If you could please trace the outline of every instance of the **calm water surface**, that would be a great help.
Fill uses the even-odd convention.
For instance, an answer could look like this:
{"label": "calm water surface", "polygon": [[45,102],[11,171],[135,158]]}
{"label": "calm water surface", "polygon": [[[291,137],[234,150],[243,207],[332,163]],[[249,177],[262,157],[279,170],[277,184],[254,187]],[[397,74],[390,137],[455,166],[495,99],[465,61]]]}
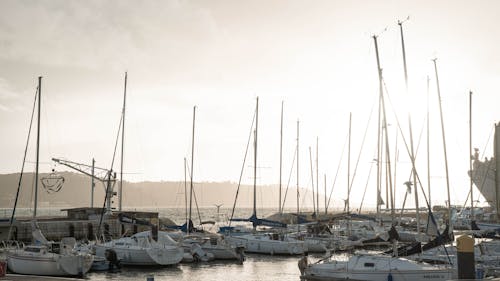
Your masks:
{"label": "calm water surface", "polygon": [[226,262],[216,261],[204,263],[190,264],[181,264],[171,267],[123,267],[119,273],[97,272],[92,272],[87,274],[85,279],[90,280],[146,280],[148,276],[154,276],[154,280],[184,280],[195,281],[200,280],[207,281],[224,280],[257,281],[299,280],[300,273],[297,266],[297,263],[301,256],[271,256],[251,254],[247,254],[247,259],[242,265],[235,262]]}

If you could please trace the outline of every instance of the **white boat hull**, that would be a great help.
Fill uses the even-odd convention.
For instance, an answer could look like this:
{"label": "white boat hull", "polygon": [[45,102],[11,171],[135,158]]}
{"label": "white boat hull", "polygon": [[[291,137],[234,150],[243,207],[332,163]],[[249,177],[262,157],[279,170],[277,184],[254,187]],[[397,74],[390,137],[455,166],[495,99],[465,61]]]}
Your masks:
{"label": "white boat hull", "polygon": [[298,255],[302,254],[306,251],[306,247],[304,241],[291,241],[273,240],[259,239],[251,236],[243,235],[242,236],[226,237],[229,242],[235,246],[241,246],[245,248],[245,252],[254,253],[277,255]]}
{"label": "white boat hull", "polygon": [[55,254],[48,254],[44,256],[25,255],[14,252],[8,255],[7,262],[9,270],[18,274],[53,276],[77,276],[86,274],[91,268],[93,260],[92,256],[88,255],[80,255],[70,256]]}
{"label": "white boat hull", "polygon": [[453,278],[454,270],[449,267],[437,267],[427,264],[409,260],[402,258],[395,258],[388,256],[353,256],[347,261],[332,260],[327,262],[312,264],[306,267],[301,278],[307,280],[347,280],[370,281],[385,281],[390,280],[397,281],[442,280],[449,280]]}
{"label": "white boat hull", "polygon": [[182,260],[184,252],[180,247],[162,248],[151,248],[119,247],[111,245],[102,244],[95,246],[96,256],[105,257],[105,253],[107,249],[114,250],[120,263],[124,265],[171,265],[179,263]]}

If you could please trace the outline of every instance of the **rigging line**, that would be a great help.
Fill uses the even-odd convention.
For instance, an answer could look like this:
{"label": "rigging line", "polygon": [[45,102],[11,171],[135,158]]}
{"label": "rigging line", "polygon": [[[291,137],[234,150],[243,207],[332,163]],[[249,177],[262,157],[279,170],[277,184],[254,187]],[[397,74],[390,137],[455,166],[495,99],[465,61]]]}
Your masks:
{"label": "rigging line", "polygon": [[36,105],[38,89],[38,86],[36,87],[35,96],[30,122],[27,139],[24,154],[21,170],[20,176],[19,177],[18,186],[15,199],[14,206],[13,210],[12,211],[7,239],[8,240],[10,240],[10,237],[14,218],[17,205],[23,177],[24,168],[26,161],[27,153],[29,145],[29,141],[31,133],[32,124],[33,122]]}
{"label": "rigging line", "polygon": [[350,184],[348,194],[348,198],[350,195],[351,191],[358,167],[363,149],[365,142],[369,126],[372,116],[376,101],[372,105],[367,123],[364,134],[361,146],[353,173]]}
{"label": "rigging line", "polygon": [[122,112],[118,128],[113,155],[110,169],[107,173],[108,180],[106,182],[106,187],[105,196],[101,213],[99,223],[98,230],[99,236],[101,233],[101,227],[105,210],[106,204],[108,197],[109,190],[111,183],[112,172],[114,164],[118,142],[120,134],[124,115],[123,114],[123,110]]}
{"label": "rigging line", "polygon": [[332,186],[330,194],[328,199],[328,203],[327,206],[331,205],[330,204],[331,199],[333,192],[338,176],[338,174],[340,169],[344,154],[345,150],[348,140],[348,135],[347,133],[346,138],[343,147],[343,148],[340,159],[338,164],[337,169]]}
{"label": "rigging line", "polygon": [[239,192],[243,175],[245,165],[251,139],[253,132],[252,130],[253,128],[256,116],[256,111],[254,111],[254,115],[253,116],[251,125],[250,132],[248,139],[243,161],[239,179],[237,189],[233,206],[230,219],[229,222],[229,226],[231,226],[231,223],[234,216],[234,213]]}
{"label": "rigging line", "polygon": [[293,174],[293,169],[295,165],[295,161],[297,153],[297,152],[296,148],[294,151],[294,155],[293,157],[291,169],[290,171],[288,180],[287,185],[284,196],[283,200],[282,207],[281,209],[283,210],[285,206],[286,199],[288,190],[289,190],[289,185],[291,180],[292,172]]}
{"label": "rigging line", "polygon": [[371,163],[367,179],[364,190],[360,206],[358,213],[359,214],[361,214],[362,207],[364,202],[364,200],[368,185],[369,185],[369,181],[374,162],[372,162],[372,165]]}
{"label": "rigging line", "polygon": [[122,112],[119,124],[119,126],[116,138],[114,150],[112,159],[111,164],[110,170],[113,170],[114,162],[116,154],[119,138],[121,133],[122,133],[121,129],[123,120],[123,112]]}

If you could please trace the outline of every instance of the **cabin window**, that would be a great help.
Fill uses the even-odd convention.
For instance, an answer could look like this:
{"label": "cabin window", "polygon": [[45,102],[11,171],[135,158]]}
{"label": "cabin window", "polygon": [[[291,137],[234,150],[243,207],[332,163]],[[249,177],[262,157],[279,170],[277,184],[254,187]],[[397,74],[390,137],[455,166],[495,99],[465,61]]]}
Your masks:
{"label": "cabin window", "polygon": [[363,266],[368,267],[373,267],[376,265],[373,263],[368,262],[363,264],[365,265]]}
{"label": "cabin window", "polygon": [[25,249],[26,252],[33,252],[35,253],[40,252],[41,248],[27,247]]}

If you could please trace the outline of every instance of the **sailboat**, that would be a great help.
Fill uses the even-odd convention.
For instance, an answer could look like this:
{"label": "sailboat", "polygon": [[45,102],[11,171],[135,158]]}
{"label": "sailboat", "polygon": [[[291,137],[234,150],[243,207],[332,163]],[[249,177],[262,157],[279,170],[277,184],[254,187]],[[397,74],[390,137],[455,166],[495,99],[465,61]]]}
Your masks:
{"label": "sailboat", "polygon": [[194,150],[196,110],[196,105],[193,109],[192,147],[190,179],[189,213],[188,213],[185,226],[181,227],[186,233],[182,235],[180,239],[183,247],[186,252],[190,252],[193,256],[198,255],[202,255],[207,257],[207,260],[213,259],[236,260],[243,262],[244,258],[242,247],[237,247],[224,240],[222,235],[216,234],[211,234],[203,232],[196,232],[193,226],[192,219],[192,201],[194,192],[193,187],[193,174]]}
{"label": "sailboat", "polygon": [[257,217],[256,208],[256,185],[257,160],[258,114],[258,97],[256,102],[255,119],[254,142],[254,166],[253,197],[253,212],[250,218],[246,219],[237,219],[233,218],[231,221],[252,222],[253,227],[253,231],[249,232],[233,232],[229,227],[229,231],[225,233],[226,238],[232,245],[244,247],[246,252],[266,254],[291,255],[296,255],[303,254],[306,249],[304,242],[292,237],[285,233],[267,232],[257,232],[257,226],[263,225],[273,227],[286,227],[286,224],[265,219],[261,219]]}
{"label": "sailboat", "polygon": [[81,253],[75,250],[76,241],[73,237],[64,238],[59,242],[48,241],[43,235],[36,222],[39,167],[40,118],[41,102],[41,81],[42,77],[38,77],[38,116],[36,157],[34,210],[32,224],[32,234],[34,243],[21,248],[8,251],[7,256],[7,264],[10,271],[20,274],[35,275],[60,276],[82,276],[90,270],[93,262],[93,256],[87,253]]}
{"label": "sailboat", "polygon": [[99,257],[106,257],[106,251],[114,251],[118,260],[124,265],[174,265],[179,263],[182,259],[184,255],[184,249],[164,232],[159,231],[155,233],[155,231],[143,231],[135,234],[129,237],[124,237],[103,243],[94,245],[95,255]]}

